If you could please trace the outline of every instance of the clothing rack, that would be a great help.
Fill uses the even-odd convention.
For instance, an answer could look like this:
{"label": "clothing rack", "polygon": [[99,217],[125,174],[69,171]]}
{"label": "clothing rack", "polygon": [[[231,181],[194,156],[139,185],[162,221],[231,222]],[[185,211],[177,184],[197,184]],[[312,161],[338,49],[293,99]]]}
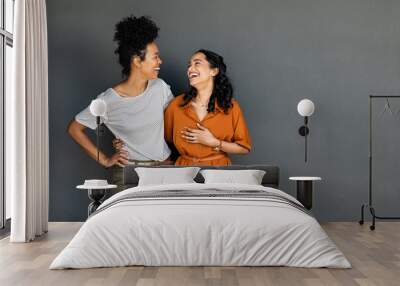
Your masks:
{"label": "clothing rack", "polygon": [[390,107],[389,98],[400,98],[400,95],[370,95],[369,98],[369,200],[368,204],[363,204],[361,207],[361,219],[359,222],[360,226],[364,224],[364,212],[365,208],[368,208],[371,214],[372,218],[372,224],[370,227],[371,230],[375,230],[375,220],[378,219],[385,220],[400,219],[400,217],[384,217],[376,215],[375,210],[373,206],[372,195],[372,164],[373,160],[372,153],[372,114],[372,103],[374,99],[386,99],[387,102],[384,109],[383,113],[387,111],[393,114]]}

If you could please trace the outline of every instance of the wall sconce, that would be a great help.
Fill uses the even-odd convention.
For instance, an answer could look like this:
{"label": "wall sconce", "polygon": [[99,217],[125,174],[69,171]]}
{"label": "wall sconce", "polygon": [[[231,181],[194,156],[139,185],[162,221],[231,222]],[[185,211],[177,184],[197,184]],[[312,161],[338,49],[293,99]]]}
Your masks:
{"label": "wall sconce", "polygon": [[307,138],[310,132],[309,128],[308,127],[308,117],[310,117],[314,112],[315,108],[314,104],[311,100],[307,99],[303,99],[298,103],[297,108],[299,114],[304,117],[304,125],[299,128],[299,133],[300,135],[305,137],[305,162],[307,162]]}
{"label": "wall sconce", "polygon": [[97,157],[97,161],[99,164],[99,138],[100,134],[99,133],[101,121],[100,122],[100,117],[104,117],[106,113],[107,106],[104,100],[100,99],[94,99],[96,100],[92,100],[92,101],[89,108],[91,114],[96,117],[97,130],[96,131],[96,137]]}

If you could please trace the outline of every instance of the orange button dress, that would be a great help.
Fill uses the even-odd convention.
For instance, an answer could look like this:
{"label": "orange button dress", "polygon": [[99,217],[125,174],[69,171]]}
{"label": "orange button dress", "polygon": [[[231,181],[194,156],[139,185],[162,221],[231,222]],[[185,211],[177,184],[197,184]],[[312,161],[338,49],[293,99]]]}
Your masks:
{"label": "orange button dress", "polygon": [[251,149],[251,140],[249,134],[240,106],[236,100],[232,100],[232,106],[226,114],[217,104],[214,112],[209,112],[203,120],[199,121],[195,112],[192,108],[190,102],[182,108],[183,94],[173,99],[165,111],[164,118],[164,129],[166,141],[174,144],[180,155],[175,164],[180,166],[197,165],[206,165],[217,166],[230,165],[231,161],[227,154],[221,151],[215,151],[212,147],[201,144],[197,144],[186,142],[181,136],[181,132],[187,127],[197,129],[196,123],[200,123],[203,126],[209,129],[212,134],[219,140],[236,143],[249,150]]}

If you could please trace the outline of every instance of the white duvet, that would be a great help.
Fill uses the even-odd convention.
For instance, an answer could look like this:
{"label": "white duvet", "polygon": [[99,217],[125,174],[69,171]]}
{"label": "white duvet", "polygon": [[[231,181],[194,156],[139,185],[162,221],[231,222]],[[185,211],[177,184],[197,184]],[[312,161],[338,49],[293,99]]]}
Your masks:
{"label": "white duvet", "polygon": [[260,190],[285,197],[290,200],[298,203],[295,199],[279,190],[262,186],[229,184],[180,184],[175,185],[135,187],[114,195],[99,207],[101,211],[89,218],[72,240],[51,264],[50,269],[108,267],[134,265],[157,266],[271,266],[316,267],[349,268],[350,264],[342,253],[330,239],[315,219],[297,208],[287,204],[255,198],[237,198],[233,197],[219,198],[212,197],[158,198],[122,201],[115,203],[120,198],[135,192],[179,190],[189,190],[203,192],[210,190],[228,191],[237,190]]}

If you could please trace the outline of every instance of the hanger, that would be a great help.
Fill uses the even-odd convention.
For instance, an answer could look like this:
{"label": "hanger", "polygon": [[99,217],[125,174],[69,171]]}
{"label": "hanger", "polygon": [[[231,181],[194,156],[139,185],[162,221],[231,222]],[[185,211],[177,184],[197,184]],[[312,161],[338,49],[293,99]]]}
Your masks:
{"label": "hanger", "polygon": [[[389,99],[390,98],[386,97],[386,103],[383,111],[381,112],[380,117],[381,117],[387,112],[391,115],[393,115],[393,112],[390,105]],[[398,114],[400,113],[400,112],[400,110],[395,113]]]}

